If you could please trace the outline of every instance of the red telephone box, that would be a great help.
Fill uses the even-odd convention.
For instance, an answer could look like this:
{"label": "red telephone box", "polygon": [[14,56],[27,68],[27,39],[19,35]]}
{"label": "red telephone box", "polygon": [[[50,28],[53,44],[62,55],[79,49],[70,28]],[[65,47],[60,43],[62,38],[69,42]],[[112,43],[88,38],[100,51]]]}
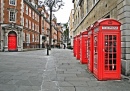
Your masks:
{"label": "red telephone box", "polygon": [[87,58],[87,40],[88,36],[87,38],[88,35],[88,31],[85,31],[81,33],[80,46],[81,46],[80,49],[80,62],[83,64],[87,64],[88,63]]}
{"label": "red telephone box", "polygon": [[87,30],[88,30],[88,34],[87,47],[87,53],[88,55],[87,54],[88,62],[88,66],[87,66],[89,71],[93,73],[93,27],[91,26],[89,26]]}
{"label": "red telephone box", "polygon": [[94,44],[94,48],[93,52],[94,51],[93,72],[95,76],[98,80],[108,80],[112,79],[114,80],[121,79],[121,60],[120,62],[121,58],[121,42],[120,27],[121,23],[113,19],[105,19],[97,21],[94,25],[94,40],[93,38]]}
{"label": "red telephone box", "polygon": [[76,57],[79,61],[80,59],[80,35],[81,34],[77,35],[77,39],[76,44],[77,48],[76,46]]}

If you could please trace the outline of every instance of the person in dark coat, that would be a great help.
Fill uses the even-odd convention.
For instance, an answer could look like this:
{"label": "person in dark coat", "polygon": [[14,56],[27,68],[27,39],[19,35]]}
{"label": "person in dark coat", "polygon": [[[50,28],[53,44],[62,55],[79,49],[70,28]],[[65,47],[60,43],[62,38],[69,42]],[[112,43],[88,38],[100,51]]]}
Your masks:
{"label": "person in dark coat", "polygon": [[67,45],[63,44],[64,45],[64,49],[67,47],[65,46]]}

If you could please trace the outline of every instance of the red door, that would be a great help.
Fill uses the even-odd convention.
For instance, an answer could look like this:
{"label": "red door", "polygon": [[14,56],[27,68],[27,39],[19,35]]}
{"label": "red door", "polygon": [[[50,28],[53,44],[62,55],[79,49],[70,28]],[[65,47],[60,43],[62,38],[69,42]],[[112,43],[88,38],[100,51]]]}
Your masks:
{"label": "red door", "polygon": [[120,79],[120,73],[121,75],[120,68],[120,54],[119,56],[120,52],[120,40],[119,42],[120,38],[118,32],[117,34],[115,33],[114,35],[114,33],[110,35],[109,34],[109,33],[106,34],[103,35],[104,39],[103,37],[104,41],[103,39],[104,43],[104,46],[103,44],[104,49],[103,54],[104,55],[103,60],[104,60],[103,65],[104,63],[103,67],[104,65],[103,69],[104,73],[103,71],[103,77],[109,79]]}
{"label": "red door", "polygon": [[17,50],[17,39],[16,34],[9,34],[8,39],[8,49],[9,51],[13,51]]}

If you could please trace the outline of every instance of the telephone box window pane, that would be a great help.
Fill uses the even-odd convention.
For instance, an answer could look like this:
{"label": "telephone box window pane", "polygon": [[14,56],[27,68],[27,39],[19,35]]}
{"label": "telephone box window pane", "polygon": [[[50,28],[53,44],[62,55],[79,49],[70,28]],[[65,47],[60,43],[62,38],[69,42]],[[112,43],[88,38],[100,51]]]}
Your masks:
{"label": "telephone box window pane", "polygon": [[112,66],[114,67],[113,70],[116,70],[116,65]]}
{"label": "telephone box window pane", "polygon": [[114,59],[113,62],[113,64],[116,64],[116,59]]}
{"label": "telephone box window pane", "polygon": [[108,35],[105,35],[105,40],[108,40]]}
{"label": "telephone box window pane", "polygon": [[105,65],[105,70],[108,70],[108,65]]}
{"label": "telephone box window pane", "polygon": [[112,64],[113,63],[111,58],[109,61],[109,64]]}
{"label": "telephone box window pane", "polygon": [[112,40],[112,35],[109,35],[109,40]]}
{"label": "telephone box window pane", "polygon": [[109,70],[112,70],[112,65],[109,65]]}
{"label": "telephone box window pane", "polygon": [[109,70],[116,70],[116,65],[110,65],[109,68]]}
{"label": "telephone box window pane", "polygon": [[113,56],[113,58],[116,58],[116,53],[114,53]]}
{"label": "telephone box window pane", "polygon": [[106,64],[108,64],[108,60],[106,58],[105,63]]}
{"label": "telephone box window pane", "polygon": [[105,58],[108,58],[108,53],[105,53]]}
{"label": "telephone box window pane", "polygon": [[113,46],[116,46],[116,41],[113,41]]}
{"label": "telephone box window pane", "polygon": [[108,46],[108,41],[105,41],[105,46]]}
{"label": "telephone box window pane", "polygon": [[116,40],[116,35],[114,35],[113,38],[113,40]]}

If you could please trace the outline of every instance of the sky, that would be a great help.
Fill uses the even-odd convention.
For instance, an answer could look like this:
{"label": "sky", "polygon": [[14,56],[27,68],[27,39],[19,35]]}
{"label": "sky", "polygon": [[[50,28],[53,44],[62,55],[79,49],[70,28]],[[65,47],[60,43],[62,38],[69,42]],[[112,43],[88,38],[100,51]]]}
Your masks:
{"label": "sky", "polygon": [[71,11],[72,8],[73,10],[73,5],[72,0],[63,0],[64,4],[65,2],[64,6],[61,7],[63,8],[58,11],[54,13],[57,19],[57,23],[67,23],[68,22]]}
{"label": "sky", "polygon": [[[71,11],[72,8],[73,10],[73,5],[72,0],[61,0],[64,2],[64,6],[60,7],[62,8],[60,9],[56,12],[54,12],[52,13],[56,15],[55,16],[57,19],[57,23],[67,23],[68,22]],[[44,2],[46,0],[40,0],[38,1],[43,1]]]}

